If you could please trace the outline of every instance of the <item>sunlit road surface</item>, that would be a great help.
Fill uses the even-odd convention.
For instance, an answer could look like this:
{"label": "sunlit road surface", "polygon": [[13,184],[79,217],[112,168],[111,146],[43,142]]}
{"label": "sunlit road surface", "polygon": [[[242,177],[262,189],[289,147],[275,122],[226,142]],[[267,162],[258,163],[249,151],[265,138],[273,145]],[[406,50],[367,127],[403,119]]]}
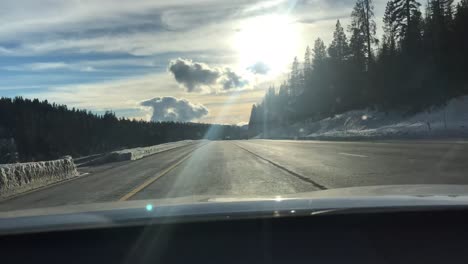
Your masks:
{"label": "sunlit road surface", "polygon": [[99,202],[180,197],[196,195],[218,196],[223,195],[238,197],[273,196],[343,187],[398,184],[468,184],[468,142],[410,142],[338,142],[250,140],[248,141],[217,141],[197,143],[154,155],[140,160],[114,163],[91,168],[83,168],[80,172],[89,172],[88,175],[0,202],[0,211]]}

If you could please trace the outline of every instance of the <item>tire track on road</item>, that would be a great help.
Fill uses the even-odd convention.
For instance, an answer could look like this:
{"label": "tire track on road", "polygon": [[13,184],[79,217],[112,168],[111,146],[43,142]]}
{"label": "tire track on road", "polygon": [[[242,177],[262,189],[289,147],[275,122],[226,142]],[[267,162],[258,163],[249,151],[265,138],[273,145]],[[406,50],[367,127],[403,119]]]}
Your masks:
{"label": "tire track on road", "polygon": [[293,171],[273,161],[263,157],[235,143],[232,143],[241,149],[258,158],[265,161],[278,168],[304,181],[313,185],[317,188],[321,190],[324,190],[329,189],[323,185],[322,185],[307,177]]}

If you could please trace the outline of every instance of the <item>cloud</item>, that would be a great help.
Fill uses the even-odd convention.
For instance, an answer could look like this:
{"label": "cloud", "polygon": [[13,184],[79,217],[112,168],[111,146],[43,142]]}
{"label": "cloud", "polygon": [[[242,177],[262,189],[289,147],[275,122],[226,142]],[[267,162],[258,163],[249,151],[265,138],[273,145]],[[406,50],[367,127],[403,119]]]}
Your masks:
{"label": "cloud", "polygon": [[331,20],[335,21],[339,19],[345,19],[348,17],[348,13],[344,12],[336,15],[325,16],[317,18],[311,17],[304,18],[300,19],[297,20],[297,22],[305,24],[315,24],[322,21]]}
{"label": "cloud", "polygon": [[73,64],[72,64],[61,62],[42,62],[38,63],[33,63],[25,64],[17,66],[7,66],[2,68],[2,69],[12,71],[29,71],[33,72],[40,71],[49,71],[66,70],[75,71],[88,72],[95,71],[95,67]]}
{"label": "cloud", "polygon": [[193,62],[190,60],[179,59],[170,61],[169,70],[174,76],[177,82],[183,84],[187,89],[190,92],[194,91],[198,86],[207,85],[214,85],[221,74],[217,69],[213,69],[209,68],[206,64]]}
{"label": "cloud", "polygon": [[226,68],[224,74],[224,76],[222,77],[220,82],[223,84],[223,89],[226,90],[230,90],[228,89],[243,87],[247,82],[241,79],[243,78],[237,74],[229,69],[230,68]]}
{"label": "cloud", "polygon": [[[260,17],[266,14],[290,16],[303,30],[304,43],[311,44],[315,38],[320,37],[327,43],[331,39],[334,23],[326,24],[323,31],[321,21],[342,16],[349,17],[354,2],[347,0],[241,0],[228,2],[219,0],[183,0],[163,1],[143,0],[139,1],[121,0],[117,6],[113,0],[92,1],[86,0],[78,1],[46,0],[47,4],[40,4],[34,0],[7,1],[3,6],[0,18],[0,56],[44,56],[50,54],[126,54],[138,56],[150,56],[168,53],[193,52],[201,55],[211,51],[227,54],[236,53],[234,34],[239,25],[246,19]],[[379,15],[384,5],[376,1],[376,21],[380,21]],[[294,54],[300,55],[304,50],[298,49]],[[66,58],[67,63],[72,62]]]}
{"label": "cloud", "polygon": [[114,59],[83,60],[72,62],[38,62],[14,65],[15,66],[5,66],[0,68],[1,69],[11,71],[28,71],[32,72],[43,71],[62,71],[66,70],[71,71],[85,72],[100,71],[112,71],[120,68],[128,72],[130,68],[152,68],[150,69],[159,68],[164,69],[165,65],[161,63],[161,65],[157,64],[152,58],[148,57],[142,58]]}
{"label": "cloud", "polygon": [[249,4],[248,0],[236,1],[232,3],[227,3],[223,1],[212,1],[208,4],[205,0],[184,0],[164,1],[142,0],[136,2],[132,0],[121,0],[117,6],[113,0],[91,1],[86,0],[78,1],[47,0],[48,4],[39,4],[33,0],[20,0],[7,2],[2,7],[0,22],[2,26],[0,30],[0,55],[21,56],[41,55],[60,52],[73,53],[126,53],[134,55],[153,55],[166,52],[204,51],[218,48],[224,50],[229,46],[229,36],[219,37],[221,31],[229,33],[232,28],[232,19],[236,19],[237,10]]}
{"label": "cloud", "polygon": [[64,69],[69,68],[69,65],[65,63],[61,62],[52,62],[50,63],[32,63],[27,65],[27,69],[28,68],[31,70],[36,71],[56,69]]}
{"label": "cloud", "polygon": [[180,99],[173,97],[158,97],[142,102],[141,105],[147,107],[153,107],[153,112],[151,120],[156,122],[163,121],[187,122],[199,119],[205,116],[209,113],[208,109],[204,106],[200,104],[194,104],[185,99]]}
{"label": "cloud", "polygon": [[234,72],[229,68],[221,68],[211,67],[206,64],[179,58],[169,62],[169,70],[173,75],[177,82],[186,88],[188,92],[203,91],[208,89],[215,92],[222,90],[227,90],[244,87],[247,83],[241,76]]}
{"label": "cloud", "polygon": [[[37,97],[92,110],[141,109],[140,102],[153,97],[172,96],[203,104],[210,109],[210,114],[202,118],[203,122],[211,121],[237,123],[248,119],[251,103],[260,101],[264,93],[259,87],[264,82],[267,87],[271,85],[267,80],[275,81],[273,75],[255,76],[251,73],[261,74],[267,70],[259,65],[240,65],[239,55],[241,51],[236,43],[241,26],[245,23],[246,27],[259,23],[258,17],[266,15],[284,15],[290,17],[293,24],[300,29],[302,39],[291,53],[298,56],[319,36],[329,44],[336,23],[335,18],[348,17],[355,1],[343,0],[242,0],[228,2],[219,0],[177,0],[165,1],[143,0],[120,0],[117,6],[114,0],[93,1],[89,0],[71,1],[55,0],[17,0],[2,2],[0,36],[0,55],[4,57],[0,66],[0,75],[4,92],[0,95]],[[174,74],[165,72],[169,60],[177,57],[190,58],[194,61],[184,60],[186,64],[201,62],[216,80],[202,82],[185,78],[185,82],[192,85],[192,93],[186,93],[187,85],[174,80]],[[379,24],[385,5],[385,1],[376,1],[376,19]],[[230,102],[232,95],[240,97],[239,102],[235,102],[234,109],[228,113],[221,112]],[[197,93],[193,91],[205,91],[211,94]],[[349,23],[342,19],[343,26]],[[245,79],[252,80],[247,85]],[[141,115],[139,111],[131,115]]]}
{"label": "cloud", "polygon": [[[141,102],[146,101],[150,98],[168,96],[185,99],[202,105],[209,109],[209,115],[204,116],[196,121],[208,123],[217,123],[236,124],[240,122],[248,122],[252,104],[260,102],[264,96],[265,90],[272,85],[270,80],[259,81],[253,89],[245,89],[232,93],[228,92],[207,94],[195,93],[187,93],[182,89],[180,89],[172,76],[166,72],[130,76],[115,80],[105,80],[91,83],[62,85],[48,85],[44,91],[43,86],[37,87],[30,87],[26,90],[14,92],[15,95],[20,95],[27,98],[36,98],[67,105],[71,107],[85,109],[95,112],[114,111],[117,115],[138,119],[151,120],[153,109],[149,107],[142,107]],[[0,94],[7,87],[1,86]],[[49,75],[41,75],[50,79]],[[130,113],[129,109],[137,109]],[[15,87],[11,89],[20,89],[20,87]]]}
{"label": "cloud", "polygon": [[[306,26],[322,20],[344,16],[348,18],[355,1],[343,0],[244,0],[231,1],[211,0],[179,0],[165,1],[143,0],[120,0],[117,6],[114,0],[91,1],[87,0],[76,1],[46,0],[45,4],[36,0],[17,0],[15,1],[2,1],[0,36],[0,55],[21,56],[66,52],[87,53],[126,53],[134,55],[152,55],[166,52],[195,51],[202,52],[213,49],[228,50],[232,42],[229,36],[242,20],[267,14],[286,14]],[[376,21],[380,22],[386,1],[376,1]],[[308,32],[303,35],[315,35]]]}
{"label": "cloud", "polygon": [[262,75],[266,74],[270,71],[270,67],[264,63],[262,62],[258,62],[248,68],[248,70],[255,74],[262,74]]}

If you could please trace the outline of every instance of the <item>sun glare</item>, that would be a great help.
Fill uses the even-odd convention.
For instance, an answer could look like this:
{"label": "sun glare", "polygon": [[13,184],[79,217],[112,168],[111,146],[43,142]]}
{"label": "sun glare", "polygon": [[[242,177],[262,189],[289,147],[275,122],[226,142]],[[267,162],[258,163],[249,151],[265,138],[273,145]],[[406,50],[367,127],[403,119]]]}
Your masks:
{"label": "sun glare", "polygon": [[239,56],[239,64],[244,70],[256,64],[266,65],[269,70],[267,75],[276,75],[286,70],[296,54],[297,46],[299,42],[300,35],[294,23],[290,20],[288,16],[280,15],[271,15],[267,16],[256,17],[243,22],[236,35],[234,44]]}

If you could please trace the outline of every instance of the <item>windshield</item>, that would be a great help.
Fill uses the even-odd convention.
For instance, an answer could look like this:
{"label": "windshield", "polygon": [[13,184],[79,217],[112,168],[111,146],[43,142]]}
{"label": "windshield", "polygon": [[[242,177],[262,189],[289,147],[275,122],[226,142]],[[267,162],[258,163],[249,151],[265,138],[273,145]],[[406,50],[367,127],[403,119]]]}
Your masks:
{"label": "windshield", "polygon": [[233,200],[267,197],[275,199],[324,190],[354,187],[396,185],[463,185],[468,183],[468,65],[468,0],[389,0],[309,1],[283,0],[253,1],[183,0],[159,1],[107,0],[99,1],[18,0],[3,1],[0,16],[0,210],[7,211],[88,204],[176,198],[186,202],[198,202],[200,197],[228,197]]}

